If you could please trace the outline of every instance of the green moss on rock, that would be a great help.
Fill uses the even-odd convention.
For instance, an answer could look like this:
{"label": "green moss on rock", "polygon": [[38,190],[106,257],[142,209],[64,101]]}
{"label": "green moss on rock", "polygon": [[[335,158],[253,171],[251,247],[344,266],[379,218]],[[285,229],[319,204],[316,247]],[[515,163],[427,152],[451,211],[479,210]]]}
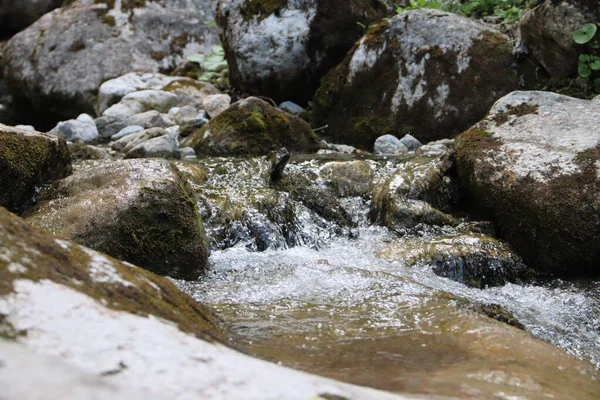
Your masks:
{"label": "green moss on rock", "polygon": [[241,8],[241,15],[245,21],[250,21],[256,18],[259,22],[273,14],[277,13],[281,8],[287,4],[287,0],[249,0],[245,1]]}
{"label": "green moss on rock", "polygon": [[65,177],[70,174],[72,170],[70,154],[66,142],[62,139],[53,136],[35,132],[23,131],[0,124],[0,205],[5,207],[12,211],[18,212],[24,207],[34,194],[37,186],[58,179]]}
{"label": "green moss on rock", "polygon": [[[143,316],[155,316],[175,323],[182,330],[207,341],[224,341],[224,336],[219,326],[219,321],[204,307],[194,301],[167,280],[135,266],[129,265],[69,242],[59,242],[49,234],[28,224],[0,207],[0,240],[3,245],[0,251],[0,296],[6,296],[14,291],[14,280],[24,279],[34,281],[48,280],[83,293],[101,302],[109,308]],[[110,279],[94,279],[94,275],[99,271],[93,267],[94,262],[102,262],[123,280],[131,284],[126,285],[118,281],[112,283]],[[0,332],[3,328],[7,336],[15,336],[18,332],[6,332],[7,325],[0,319]]]}
{"label": "green moss on rock", "polygon": [[305,121],[273,107],[263,100],[251,97],[236,103],[202,127],[194,132],[183,142],[183,146],[192,146],[198,156],[255,156],[266,155],[285,146],[290,152],[314,152],[318,147],[317,137]]}

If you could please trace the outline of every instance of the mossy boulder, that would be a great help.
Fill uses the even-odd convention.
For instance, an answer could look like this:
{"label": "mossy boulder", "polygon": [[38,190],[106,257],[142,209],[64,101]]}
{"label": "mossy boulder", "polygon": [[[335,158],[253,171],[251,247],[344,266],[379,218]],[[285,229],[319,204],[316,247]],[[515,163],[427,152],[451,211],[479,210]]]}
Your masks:
{"label": "mossy boulder", "polygon": [[[114,310],[123,311],[143,316],[155,317],[175,323],[183,331],[193,334],[202,339],[210,341],[224,341],[223,334],[217,326],[218,320],[205,308],[180,291],[177,287],[167,280],[152,273],[71,242],[55,238],[51,234],[31,225],[0,207],[0,241],[3,245],[0,249],[0,298],[9,295],[15,291],[15,282],[25,280],[34,282],[47,281],[68,287],[100,301],[106,307]],[[18,336],[19,332],[10,332],[9,323],[0,316],[0,336],[12,338]],[[27,332],[20,332],[21,336]]]}
{"label": "mossy boulder", "polygon": [[213,2],[204,0],[155,0],[151,1],[75,0],[65,7],[46,14],[35,23],[11,38],[3,50],[2,69],[9,87],[22,109],[23,114],[28,115],[33,119],[52,118],[69,119],[81,113],[94,114],[99,88],[103,82],[130,72],[158,72],[169,73],[190,55],[197,53],[209,54],[212,46],[218,43],[218,30],[203,22],[214,20]]}
{"label": "mossy boulder", "polygon": [[208,246],[202,222],[198,214],[194,193],[175,167],[165,160],[124,160],[112,162],[98,162],[81,165],[72,176],[59,182],[43,195],[37,205],[26,213],[26,218],[30,223],[45,229],[58,237],[70,240],[149,270],[158,274],[184,279],[196,279],[207,268]]}
{"label": "mossy boulder", "polygon": [[316,151],[318,147],[317,137],[305,121],[281,110],[260,99],[254,97],[250,97],[235,103],[228,109],[194,132],[182,142],[182,147],[193,147],[198,156],[261,156],[285,147],[292,153],[308,153]]}
{"label": "mossy boulder", "polygon": [[52,135],[18,129],[0,124],[0,205],[14,212],[19,212],[31,200],[39,185],[68,176],[72,170],[70,154],[66,142],[62,139]]}
{"label": "mossy boulder", "polygon": [[450,170],[453,165],[451,158],[451,152],[447,150],[438,156],[419,156],[397,165],[396,170],[385,180],[377,184],[374,188],[370,211],[371,220],[400,233],[412,228],[421,223],[441,226],[445,225],[454,226],[459,223],[455,218],[445,213],[452,208],[455,198],[454,182],[450,175]]}
{"label": "mossy boulder", "polygon": [[564,276],[597,275],[600,255],[600,125],[600,103],[572,98],[548,92],[514,92],[499,100],[486,118],[458,137],[455,144],[457,168],[466,208],[495,222],[500,234],[525,261],[539,272]]}
{"label": "mossy boulder", "polygon": [[361,160],[343,162],[341,161],[334,161],[326,164],[321,168],[320,173],[321,177],[327,181],[333,188],[339,197],[370,196],[373,189],[374,169],[368,161]]}
{"label": "mossy boulder", "polygon": [[512,44],[508,37],[480,22],[464,17],[435,10],[423,10],[406,11],[372,28],[355,46],[342,63],[323,79],[314,99],[313,117],[315,126],[328,126],[325,137],[335,143],[341,142],[370,150],[378,137],[389,134],[400,138],[409,133],[423,143],[456,135],[484,116],[494,101],[518,87],[517,75],[513,70]]}
{"label": "mossy boulder", "polygon": [[230,82],[236,87],[252,94],[273,97],[278,103],[287,99],[303,105],[310,99],[319,85],[319,81],[327,72],[341,61],[352,46],[363,34],[363,29],[359,24],[367,26],[395,13],[389,1],[378,0],[362,1],[332,0],[298,2],[285,0],[234,0],[219,2],[216,19],[221,29],[221,37],[229,67]]}
{"label": "mossy boulder", "polygon": [[520,27],[522,42],[526,49],[544,68],[553,77],[571,77],[577,74],[578,58],[579,54],[584,51],[585,47],[574,43],[573,34],[586,23],[596,23],[600,21],[600,9],[596,0],[565,0],[561,1],[545,0],[544,2],[524,15],[520,22]]}
{"label": "mossy boulder", "polygon": [[521,282],[530,278],[532,274],[522,261],[520,257],[512,252],[507,244],[499,240],[483,234],[455,231],[451,233],[444,233],[433,237],[407,236],[393,241],[382,248],[378,256],[389,261],[400,260],[409,266],[425,265],[431,266],[435,274],[464,284],[470,287],[481,288],[504,285],[509,282]]}

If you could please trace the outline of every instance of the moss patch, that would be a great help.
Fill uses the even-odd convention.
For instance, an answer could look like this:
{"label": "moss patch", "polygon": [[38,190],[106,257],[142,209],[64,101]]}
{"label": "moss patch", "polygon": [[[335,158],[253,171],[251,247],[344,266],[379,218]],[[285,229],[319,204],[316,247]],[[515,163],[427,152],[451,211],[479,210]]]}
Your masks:
{"label": "moss patch", "polygon": [[259,22],[273,14],[277,14],[281,8],[288,4],[286,0],[249,0],[245,1],[241,7],[240,12],[245,22],[255,19]]}
{"label": "moss patch", "polygon": [[[208,341],[224,341],[224,337],[219,327],[219,321],[204,307],[198,304],[165,279],[139,268],[126,265],[107,256],[107,259],[123,279],[133,284],[133,286],[125,286],[119,283],[103,283],[95,282],[90,271],[91,256],[80,246],[72,244],[66,248],[59,246],[51,235],[29,225],[17,217],[0,208],[0,237],[6,257],[0,258],[0,296],[6,296],[14,291],[13,282],[17,279],[27,279],[33,281],[49,280],[68,287],[96,299],[112,309],[143,316],[153,315],[176,323],[181,330]],[[10,263],[19,263],[26,269],[19,272],[11,272]]]}
{"label": "moss patch", "polygon": [[538,110],[539,106],[535,104],[529,104],[523,103],[517,106],[508,105],[506,112],[497,112],[491,119],[496,123],[496,127],[508,121],[510,115],[515,115],[513,116],[520,117],[525,115],[534,114],[538,114]]}

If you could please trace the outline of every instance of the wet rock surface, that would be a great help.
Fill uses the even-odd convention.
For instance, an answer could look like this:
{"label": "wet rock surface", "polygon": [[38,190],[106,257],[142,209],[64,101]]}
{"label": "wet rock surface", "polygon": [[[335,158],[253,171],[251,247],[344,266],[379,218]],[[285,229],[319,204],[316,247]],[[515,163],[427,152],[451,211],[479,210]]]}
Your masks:
{"label": "wet rock surface", "polygon": [[325,138],[370,150],[376,138],[386,133],[400,138],[409,133],[422,142],[445,138],[459,133],[484,116],[493,102],[503,95],[517,88],[518,82],[513,69],[512,46],[509,38],[482,23],[463,17],[434,10],[421,9],[402,13],[370,30],[355,46],[342,63],[325,78],[315,96],[313,114],[315,126],[330,126],[324,133]]}
{"label": "wet rock surface", "polygon": [[600,113],[597,103],[546,92],[514,92],[498,101],[485,119],[460,136],[455,143],[458,174],[470,209],[486,213],[499,226],[500,234],[530,266],[543,273],[563,275],[597,274],[600,240],[599,139],[598,120]]}
{"label": "wet rock surface", "polygon": [[80,166],[71,177],[60,182],[41,197],[39,203],[26,214],[28,222],[45,229],[58,237],[74,241],[122,260],[128,261],[159,274],[185,279],[196,279],[206,269],[209,250],[202,222],[197,213],[194,195],[178,172],[167,160],[124,160],[111,162],[98,162]]}

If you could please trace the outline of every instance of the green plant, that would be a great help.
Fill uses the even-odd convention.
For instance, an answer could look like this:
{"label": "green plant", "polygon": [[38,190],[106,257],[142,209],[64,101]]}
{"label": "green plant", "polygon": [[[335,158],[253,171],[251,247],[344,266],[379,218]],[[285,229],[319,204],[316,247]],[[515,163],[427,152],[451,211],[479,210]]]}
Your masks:
{"label": "green plant", "polygon": [[589,23],[584,25],[573,34],[573,38],[574,42],[583,47],[578,59],[578,75],[587,82],[592,83],[595,92],[600,94],[600,34],[597,33],[599,24]]}
{"label": "green plant", "polygon": [[208,81],[214,83],[220,83],[227,75],[227,63],[225,59],[224,48],[220,45],[211,47],[212,53],[209,55],[199,54],[195,54],[188,56],[188,61],[198,63],[204,72],[198,77],[199,80]]}
{"label": "green plant", "polygon": [[481,18],[487,16],[496,16],[500,18],[505,22],[514,23],[518,22],[523,14],[534,4],[531,0],[409,0],[409,4],[405,7],[396,6],[396,12],[399,14],[405,11],[424,8],[436,9],[450,12],[465,16]]}

